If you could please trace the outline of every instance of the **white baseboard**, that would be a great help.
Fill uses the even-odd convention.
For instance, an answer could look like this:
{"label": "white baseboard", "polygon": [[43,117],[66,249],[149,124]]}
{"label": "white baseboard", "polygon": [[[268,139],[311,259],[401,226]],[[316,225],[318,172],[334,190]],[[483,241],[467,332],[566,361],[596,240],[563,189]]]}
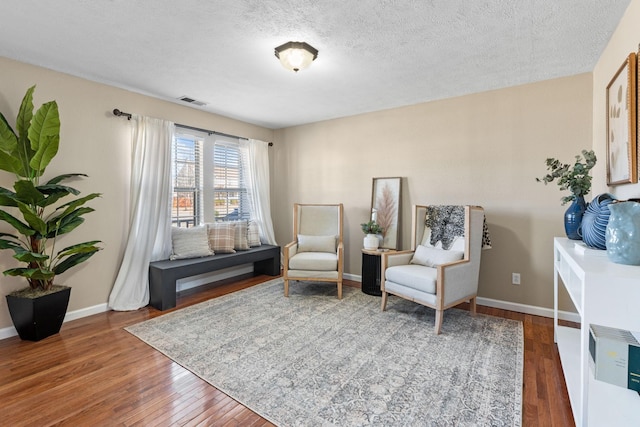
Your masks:
{"label": "white baseboard", "polygon": [[[553,309],[529,305],[480,297],[476,297],[477,304],[490,307],[497,308],[528,314],[551,318],[554,317]],[[558,319],[580,323],[580,316],[576,313],[558,310]]]}
{"label": "white baseboard", "polygon": [[[253,272],[253,264],[249,264],[228,268],[212,273],[207,273],[183,279],[177,280],[177,292],[232,277]],[[95,314],[105,312],[109,310],[107,303],[97,305],[81,309],[66,313],[63,323],[85,317]],[[13,326],[0,329],[0,340],[16,336],[18,331]]]}
{"label": "white baseboard", "polygon": [[[478,305],[480,305],[528,314],[551,318],[554,317],[553,309],[529,305],[481,297],[477,297],[476,301]],[[580,316],[576,313],[564,311],[558,311],[558,317],[562,320],[580,323]],[[352,274],[342,274],[345,279],[361,282],[361,276]]]}
{"label": "white baseboard", "polygon": [[[108,311],[109,310],[107,302],[90,307],[84,308],[66,313],[63,323],[96,314]],[[12,337],[17,335],[16,329],[13,326],[9,327],[0,329],[0,340]]]}
{"label": "white baseboard", "polygon": [[346,273],[343,273],[343,279],[345,279],[360,282],[361,284],[361,276],[359,275],[350,274]]}
{"label": "white baseboard", "polygon": [[[477,304],[490,307],[497,308],[544,317],[553,318],[553,309],[487,298],[477,297]],[[108,303],[102,303],[94,306],[73,311],[66,314],[64,321],[65,322],[108,311]],[[558,319],[580,323],[580,319],[578,313],[563,311],[558,311]],[[0,340],[18,335],[14,327],[0,328]],[[361,282],[361,276],[352,274],[344,274],[343,277],[348,280]],[[181,290],[188,289],[193,283],[187,285]],[[226,276],[230,273],[226,272],[222,274]],[[244,271],[241,267],[240,271]],[[235,274],[239,274],[237,270]]]}
{"label": "white baseboard", "polygon": [[4,328],[0,329],[0,340],[12,337],[17,335],[17,330],[13,327],[6,327],[8,328]]}

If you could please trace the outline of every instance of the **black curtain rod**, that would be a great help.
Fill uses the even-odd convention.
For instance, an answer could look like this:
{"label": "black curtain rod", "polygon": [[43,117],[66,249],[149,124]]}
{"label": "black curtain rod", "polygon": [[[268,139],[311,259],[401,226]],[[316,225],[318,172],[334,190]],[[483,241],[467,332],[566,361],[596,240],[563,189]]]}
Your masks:
{"label": "black curtain rod", "polygon": [[[201,128],[175,123],[175,126],[186,129],[198,131],[206,133],[209,135],[213,134],[233,138],[248,140],[249,138],[239,136],[220,132]],[[113,109],[113,115],[121,117],[127,117],[127,120],[131,120],[132,114],[124,112],[118,109]],[[273,146],[273,142],[269,142],[268,145]]]}

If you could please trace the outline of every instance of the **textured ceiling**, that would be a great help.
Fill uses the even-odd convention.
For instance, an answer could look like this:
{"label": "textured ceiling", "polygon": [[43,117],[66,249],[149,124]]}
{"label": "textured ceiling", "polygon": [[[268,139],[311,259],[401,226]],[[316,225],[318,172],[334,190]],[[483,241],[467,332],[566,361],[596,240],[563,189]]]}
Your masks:
{"label": "textured ceiling", "polygon": [[[631,0],[284,0],[56,0],[2,0],[0,32],[0,55],[174,102],[178,97],[187,96],[206,103],[205,107],[193,107],[271,128],[279,128],[489,90],[591,71]],[[272,50],[286,41],[305,41],[319,50],[318,59],[307,69],[295,74],[282,68]]]}

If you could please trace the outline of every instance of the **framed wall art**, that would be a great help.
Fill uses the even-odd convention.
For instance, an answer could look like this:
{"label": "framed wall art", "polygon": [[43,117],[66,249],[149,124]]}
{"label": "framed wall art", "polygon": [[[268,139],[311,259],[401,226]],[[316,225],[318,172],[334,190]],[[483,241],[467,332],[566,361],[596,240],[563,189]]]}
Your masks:
{"label": "framed wall art", "polygon": [[379,247],[389,249],[398,249],[400,244],[399,240],[400,224],[401,196],[401,177],[393,177],[391,178],[373,178],[371,212],[371,219],[377,222],[383,229],[383,241]]}
{"label": "framed wall art", "polygon": [[637,167],[637,149],[636,144],[637,132],[637,93],[636,89],[637,71],[637,53],[630,53],[612,79],[606,89],[607,119],[607,185],[615,185],[629,183],[636,183],[638,178]]}

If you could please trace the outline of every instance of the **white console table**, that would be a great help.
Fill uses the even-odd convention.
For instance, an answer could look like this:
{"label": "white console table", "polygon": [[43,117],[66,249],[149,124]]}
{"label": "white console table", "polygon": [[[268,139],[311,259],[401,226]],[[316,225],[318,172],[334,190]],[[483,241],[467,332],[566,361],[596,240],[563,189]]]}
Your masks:
{"label": "white console table", "polygon": [[[589,366],[589,324],[594,324],[640,332],[640,267],[613,263],[608,258],[605,251],[587,250],[583,254],[575,249],[575,241],[564,238],[555,237],[554,245],[554,338],[557,343],[575,421],[577,426],[640,426],[640,396],[637,392],[596,380]],[[581,319],[581,329],[558,326],[558,288],[560,283],[564,285]]]}

